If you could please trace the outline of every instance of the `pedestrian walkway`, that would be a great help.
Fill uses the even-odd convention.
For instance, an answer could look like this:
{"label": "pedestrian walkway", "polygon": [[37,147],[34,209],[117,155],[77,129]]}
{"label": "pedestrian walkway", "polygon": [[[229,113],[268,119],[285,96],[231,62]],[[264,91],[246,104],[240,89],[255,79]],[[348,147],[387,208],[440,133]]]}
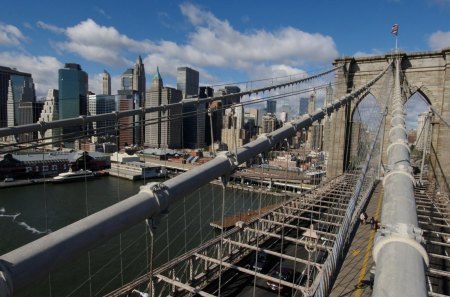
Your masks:
{"label": "pedestrian walkway", "polygon": [[372,251],[375,233],[371,228],[369,221],[372,216],[379,222],[381,214],[381,210],[383,195],[383,188],[380,182],[371,196],[365,211],[369,217],[366,224],[360,224],[357,228],[357,230],[334,285],[330,297],[336,297],[353,296],[357,297],[364,296],[372,296],[372,291],[370,283],[370,270],[373,265]]}

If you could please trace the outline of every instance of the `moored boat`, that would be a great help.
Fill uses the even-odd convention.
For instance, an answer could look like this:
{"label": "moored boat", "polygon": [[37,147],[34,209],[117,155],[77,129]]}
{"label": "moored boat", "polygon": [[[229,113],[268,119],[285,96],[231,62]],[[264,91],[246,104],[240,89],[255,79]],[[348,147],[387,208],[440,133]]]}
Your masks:
{"label": "moored boat", "polygon": [[92,171],[88,170],[79,170],[77,171],[72,171],[61,173],[53,178],[52,181],[54,183],[68,182],[75,181],[82,181],[86,179],[91,179],[95,177],[96,177]]}

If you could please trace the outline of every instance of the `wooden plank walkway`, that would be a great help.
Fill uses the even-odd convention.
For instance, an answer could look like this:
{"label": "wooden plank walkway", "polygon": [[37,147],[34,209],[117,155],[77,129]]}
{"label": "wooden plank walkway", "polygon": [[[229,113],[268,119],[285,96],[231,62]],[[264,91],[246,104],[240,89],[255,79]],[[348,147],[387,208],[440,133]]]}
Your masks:
{"label": "wooden plank walkway", "polygon": [[[348,297],[353,296],[357,297],[366,296],[372,296],[372,290],[370,284],[370,271],[373,265],[372,251],[374,240],[375,230],[371,230],[371,225],[369,223],[359,225],[341,268],[330,295],[332,297]],[[381,183],[379,183],[373,193],[365,210],[369,219],[373,216],[378,222],[381,215],[381,209],[383,197],[383,188]]]}

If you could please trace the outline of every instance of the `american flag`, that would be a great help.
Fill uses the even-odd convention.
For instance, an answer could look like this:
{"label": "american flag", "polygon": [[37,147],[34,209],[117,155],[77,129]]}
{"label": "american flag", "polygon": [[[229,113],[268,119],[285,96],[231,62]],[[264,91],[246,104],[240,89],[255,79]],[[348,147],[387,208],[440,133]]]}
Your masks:
{"label": "american flag", "polygon": [[399,28],[398,24],[395,24],[392,26],[391,33],[397,36],[398,34],[398,28]]}

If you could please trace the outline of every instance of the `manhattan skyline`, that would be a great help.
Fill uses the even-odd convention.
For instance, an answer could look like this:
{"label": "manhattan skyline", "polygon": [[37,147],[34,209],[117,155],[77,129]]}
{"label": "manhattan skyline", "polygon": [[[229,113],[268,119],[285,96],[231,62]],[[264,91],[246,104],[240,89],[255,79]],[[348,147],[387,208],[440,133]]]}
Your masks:
{"label": "manhattan skyline", "polygon": [[287,1],[280,5],[251,1],[243,3],[235,1],[224,3],[215,3],[204,1],[163,3],[143,1],[135,1],[133,5],[100,1],[95,3],[83,2],[75,4],[55,3],[48,1],[25,1],[18,3],[3,3],[0,15],[0,64],[33,74],[38,98],[44,96],[49,88],[57,88],[57,70],[67,63],[79,63],[89,75],[89,89],[96,93],[101,93],[101,77],[104,69],[111,73],[113,94],[118,90],[121,72],[133,65],[138,55],[142,56],[147,76],[152,77],[158,65],[168,86],[175,86],[177,67],[188,66],[200,71],[200,84],[210,85],[313,72],[329,67],[333,59],[343,56],[355,56],[381,54],[394,50],[395,38],[389,33],[394,22],[399,24],[398,44],[401,50],[410,51],[438,50],[450,46],[450,29],[447,21],[450,16],[450,0],[409,1],[401,0],[385,0],[374,3],[362,3],[358,1],[305,3]]}

